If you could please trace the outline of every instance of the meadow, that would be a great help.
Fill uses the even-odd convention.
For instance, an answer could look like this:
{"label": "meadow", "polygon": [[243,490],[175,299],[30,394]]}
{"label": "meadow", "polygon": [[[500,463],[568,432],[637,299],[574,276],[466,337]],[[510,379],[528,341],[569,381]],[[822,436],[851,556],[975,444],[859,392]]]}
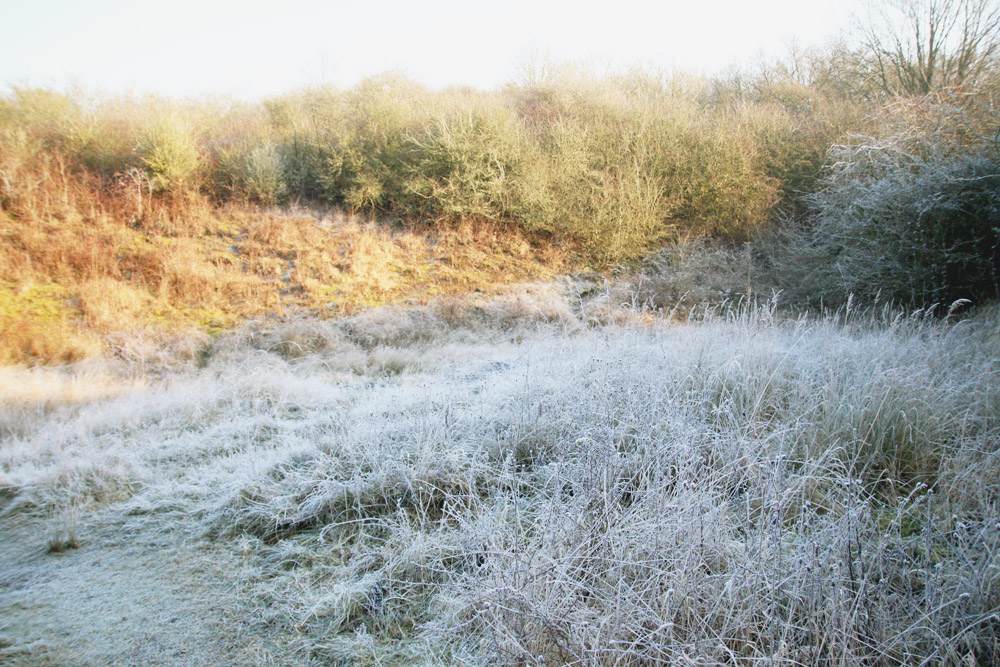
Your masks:
{"label": "meadow", "polygon": [[994,664],[998,658],[1000,456],[1000,319],[991,307],[962,318],[882,309],[788,318],[768,304],[716,308],[681,322],[621,304],[623,292],[540,286],[461,305],[375,309],[336,322],[305,318],[259,320],[220,337],[197,360],[176,352],[166,373],[105,361],[52,368],[9,367],[3,371],[3,532],[0,650],[6,664],[321,664],[608,665],[631,664]]}
{"label": "meadow", "polygon": [[886,70],[880,43],[832,46],[712,77],[639,70],[599,74],[574,66],[541,66],[499,90],[429,89],[394,73],[371,77],[350,88],[314,87],[252,102],[10,88],[0,99],[0,663],[14,665],[1000,665],[1000,153],[996,133],[999,9],[964,53]]}

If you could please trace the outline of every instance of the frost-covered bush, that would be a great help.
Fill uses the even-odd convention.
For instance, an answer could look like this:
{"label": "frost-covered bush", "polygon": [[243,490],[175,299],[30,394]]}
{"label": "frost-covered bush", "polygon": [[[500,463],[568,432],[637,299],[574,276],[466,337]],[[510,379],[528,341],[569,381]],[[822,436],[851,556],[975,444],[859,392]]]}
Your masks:
{"label": "frost-covered bush", "polygon": [[831,148],[827,170],[818,190],[808,198],[814,213],[808,248],[814,268],[806,282],[814,295],[837,301],[851,294],[861,297],[884,296],[907,304],[922,305],[964,298],[979,299],[997,297],[1000,255],[1000,156],[992,145],[962,143],[960,133],[943,129],[923,130],[904,127],[880,136],[860,136]]}

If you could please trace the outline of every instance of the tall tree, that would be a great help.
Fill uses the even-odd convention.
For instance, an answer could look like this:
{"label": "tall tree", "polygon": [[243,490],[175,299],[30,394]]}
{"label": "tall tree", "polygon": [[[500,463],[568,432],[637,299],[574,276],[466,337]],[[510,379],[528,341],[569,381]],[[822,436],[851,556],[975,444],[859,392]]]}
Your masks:
{"label": "tall tree", "polygon": [[873,0],[869,5],[867,14],[859,23],[862,44],[871,59],[871,74],[884,91],[890,94],[921,95],[943,90],[974,90],[988,72],[994,68],[1000,55],[1000,8],[996,0]]}

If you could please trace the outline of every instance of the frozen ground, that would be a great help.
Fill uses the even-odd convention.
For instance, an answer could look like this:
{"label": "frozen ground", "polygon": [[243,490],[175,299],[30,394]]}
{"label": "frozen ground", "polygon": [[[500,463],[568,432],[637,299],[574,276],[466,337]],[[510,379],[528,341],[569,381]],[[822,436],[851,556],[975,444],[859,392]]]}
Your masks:
{"label": "frozen ground", "polygon": [[453,326],[431,312],[390,310],[342,322],[296,321],[255,325],[221,339],[199,359],[140,373],[110,362],[60,369],[3,369],[0,472],[0,663],[16,665],[445,664],[909,664],[997,660],[1000,599],[1000,346],[995,312],[958,323],[889,315],[787,320],[767,307],[728,312],[697,323],[669,324],[631,316],[599,326],[558,307],[529,310],[520,320],[485,311],[482,327]]}

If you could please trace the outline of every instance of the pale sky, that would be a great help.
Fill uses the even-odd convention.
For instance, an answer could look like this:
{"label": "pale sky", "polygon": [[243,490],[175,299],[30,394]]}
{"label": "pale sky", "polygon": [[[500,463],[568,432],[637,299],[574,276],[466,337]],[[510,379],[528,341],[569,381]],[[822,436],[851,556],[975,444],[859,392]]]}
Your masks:
{"label": "pale sky", "polygon": [[327,83],[345,87],[379,72],[395,69],[433,88],[459,84],[489,89],[518,79],[524,63],[539,54],[555,61],[583,61],[597,68],[635,66],[709,74],[763,55],[783,55],[793,41],[806,46],[833,38],[848,25],[851,0],[576,0],[505,0],[498,2],[450,0],[401,1],[231,0],[0,0],[0,86],[31,85],[62,89],[75,84],[89,91],[155,92],[172,96],[226,94],[248,99],[290,91],[301,86]]}

